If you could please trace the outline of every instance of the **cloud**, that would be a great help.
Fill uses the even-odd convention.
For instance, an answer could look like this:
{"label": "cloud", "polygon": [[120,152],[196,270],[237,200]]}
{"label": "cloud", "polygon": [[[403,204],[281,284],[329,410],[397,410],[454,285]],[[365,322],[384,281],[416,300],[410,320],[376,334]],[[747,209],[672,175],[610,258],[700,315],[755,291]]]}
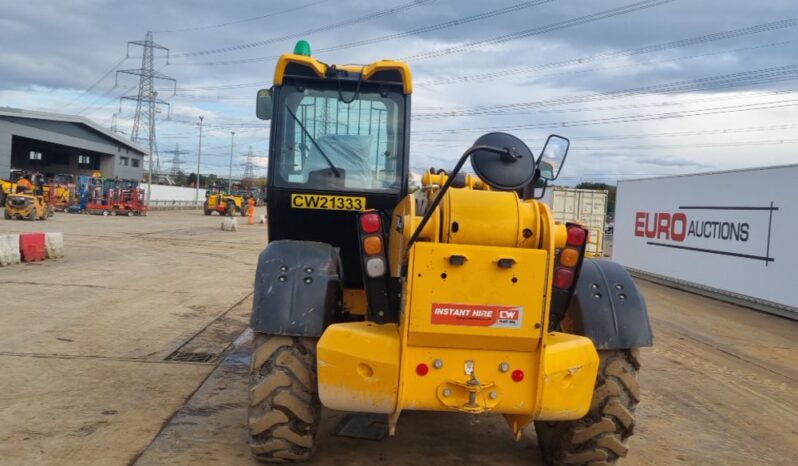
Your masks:
{"label": "cloud", "polygon": [[[525,38],[410,63],[417,82],[498,72],[495,78],[417,87],[412,101],[417,112],[536,101],[621,90],[795,64],[793,40],[798,40],[798,26],[656,52],[532,70],[528,68],[798,17],[798,5],[792,0],[769,0],[766,5],[742,0],[693,2],[679,0],[645,10]],[[119,128],[129,133],[134,106],[118,103],[125,90],[136,93],[136,77],[121,76],[117,88],[113,71],[80,99],[74,99],[126,56],[126,41],[142,40],[147,30],[155,31],[155,40],[176,54],[264,41],[323,26],[408,2],[395,0],[379,5],[367,0],[329,0],[301,10],[245,22],[238,21],[318,2],[314,0],[239,1],[191,0],[120,2],[108,0],[19,1],[0,0],[0,64],[0,105],[84,114],[107,126],[116,112]],[[238,148],[267,152],[268,125],[254,118],[254,96],[257,86],[228,87],[237,83],[270,83],[274,59],[224,66],[200,66],[195,63],[272,56],[293,49],[293,39],[214,55],[175,58],[162,71],[178,80],[179,95],[170,99],[173,120],[158,120],[158,145],[170,149],[177,143],[191,152],[185,158],[196,163],[197,117],[204,114],[203,151],[209,170],[224,170],[231,130],[235,128]],[[777,125],[796,118],[793,107],[679,118],[557,128],[579,146],[641,146],[639,153],[597,151],[589,156],[574,150],[563,172],[567,176],[597,173],[625,174],[657,171],[664,174],[709,168],[721,169],[794,162],[794,146],[740,147],[729,146],[698,149],[658,149],[667,139],[657,134]],[[745,86],[679,94],[646,93],[629,97],[512,112],[413,121],[411,167],[450,166],[479,135],[469,129],[609,118],[677,110],[694,110],[726,104],[787,100],[789,92],[766,98],[763,93],[798,88],[793,75],[779,80],[761,80]],[[634,0],[558,0],[484,20],[394,40],[317,54],[327,63],[366,63],[377,59],[410,56],[555,23],[633,3]],[[315,50],[437,24],[518,3],[522,0],[494,2],[435,0],[427,4],[356,25],[316,32],[305,37]],[[789,137],[790,129],[739,135],[710,134],[675,137],[666,144],[703,144]],[[513,130],[537,152],[549,131],[535,128]],[[137,68],[141,65],[138,46],[118,69]],[[183,32],[165,32],[224,23],[236,24]],[[609,141],[591,139],[579,143],[580,138],[622,138]]]}

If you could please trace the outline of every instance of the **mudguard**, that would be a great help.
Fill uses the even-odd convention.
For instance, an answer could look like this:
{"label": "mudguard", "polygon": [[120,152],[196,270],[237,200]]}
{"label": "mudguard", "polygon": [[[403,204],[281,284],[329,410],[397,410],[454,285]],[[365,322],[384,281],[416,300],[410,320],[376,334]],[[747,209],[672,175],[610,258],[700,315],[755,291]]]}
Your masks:
{"label": "mudguard", "polygon": [[653,336],[644,299],[628,272],[620,264],[610,261],[585,259],[583,263],[574,294],[569,304],[563,323],[574,333],[588,337],[593,341],[597,349],[622,349],[653,346]]}
{"label": "mudguard", "polygon": [[342,294],[338,253],[331,245],[317,242],[285,240],[271,242],[260,254],[256,271],[254,297],[250,326],[255,332],[295,336],[319,337],[327,326],[334,322],[335,317]]}

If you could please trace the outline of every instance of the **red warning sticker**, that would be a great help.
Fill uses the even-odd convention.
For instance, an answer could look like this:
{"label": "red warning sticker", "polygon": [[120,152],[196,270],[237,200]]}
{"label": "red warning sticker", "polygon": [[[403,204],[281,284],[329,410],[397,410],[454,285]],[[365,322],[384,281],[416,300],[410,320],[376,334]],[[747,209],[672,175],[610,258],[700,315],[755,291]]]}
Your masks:
{"label": "red warning sticker", "polygon": [[447,303],[432,303],[431,318],[431,323],[441,325],[456,325],[477,326],[499,328],[520,328],[523,311],[523,307],[490,305],[482,305]]}

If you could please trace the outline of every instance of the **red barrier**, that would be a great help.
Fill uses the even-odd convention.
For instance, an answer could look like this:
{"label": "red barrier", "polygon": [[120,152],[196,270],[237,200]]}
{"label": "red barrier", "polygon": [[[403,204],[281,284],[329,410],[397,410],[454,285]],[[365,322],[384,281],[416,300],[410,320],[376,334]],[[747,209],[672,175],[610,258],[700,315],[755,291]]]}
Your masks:
{"label": "red barrier", "polygon": [[20,233],[19,238],[19,244],[22,261],[26,262],[39,261],[44,260],[46,256],[45,238],[45,234],[40,232],[34,233]]}

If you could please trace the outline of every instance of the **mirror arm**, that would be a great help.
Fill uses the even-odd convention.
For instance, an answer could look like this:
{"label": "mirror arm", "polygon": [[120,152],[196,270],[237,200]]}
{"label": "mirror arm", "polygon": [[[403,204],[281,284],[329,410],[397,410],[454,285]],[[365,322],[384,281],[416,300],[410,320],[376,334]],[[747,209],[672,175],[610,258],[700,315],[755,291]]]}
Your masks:
{"label": "mirror arm", "polygon": [[543,179],[543,186],[544,187],[540,188],[541,192],[540,196],[536,196],[535,193],[536,188],[532,187],[530,199],[538,200],[543,198],[548,187],[548,181],[547,179]]}
{"label": "mirror arm", "polygon": [[456,176],[462,168],[468,158],[476,151],[483,150],[493,152],[502,156],[506,154],[512,156],[509,150],[504,148],[497,148],[492,146],[480,145],[476,145],[468,149],[461,157],[454,169],[450,172],[446,181],[425,213],[420,222],[411,236],[405,249],[407,254],[413,244],[417,239],[442,200],[443,197],[453,182]]}

